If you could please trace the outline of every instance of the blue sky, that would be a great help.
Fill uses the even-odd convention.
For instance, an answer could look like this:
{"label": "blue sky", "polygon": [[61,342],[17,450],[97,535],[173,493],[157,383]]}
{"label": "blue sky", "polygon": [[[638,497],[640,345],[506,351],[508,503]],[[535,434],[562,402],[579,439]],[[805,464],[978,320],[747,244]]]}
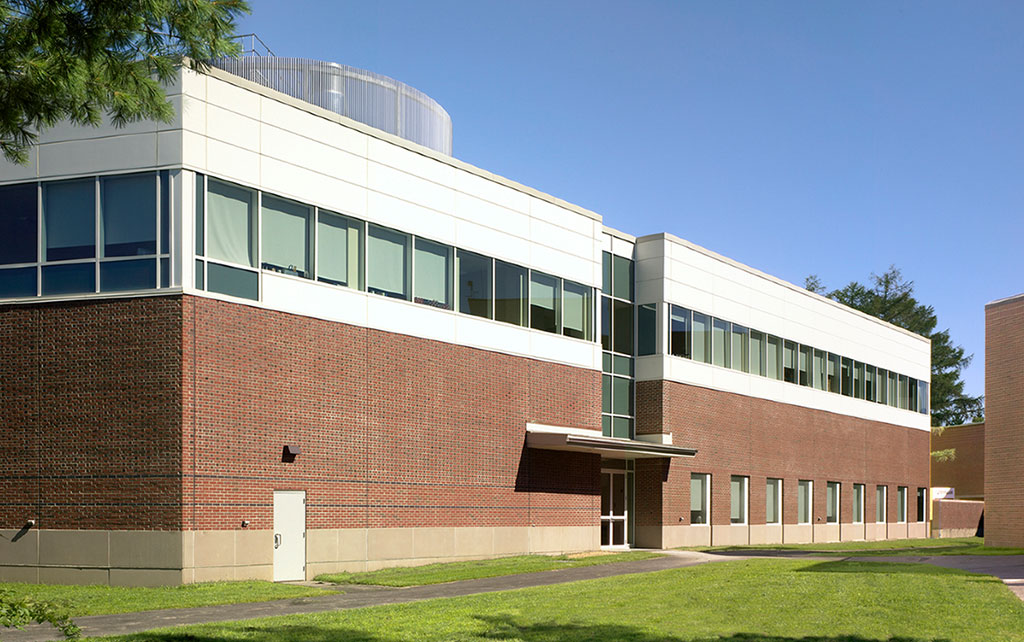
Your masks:
{"label": "blue sky", "polygon": [[1024,2],[767,2],[443,1],[322,2],[253,0],[253,14],[240,23],[239,32],[257,32],[278,55],[332,60],[389,75],[427,93],[446,107],[454,122],[455,157],[599,212],[607,225],[638,235],[665,230],[799,285],[813,272],[834,288],[896,265],[914,282],[918,299],[935,307],[941,325],[976,358],[964,375],[970,394],[984,393],[984,303],[1024,291],[1024,81]]}

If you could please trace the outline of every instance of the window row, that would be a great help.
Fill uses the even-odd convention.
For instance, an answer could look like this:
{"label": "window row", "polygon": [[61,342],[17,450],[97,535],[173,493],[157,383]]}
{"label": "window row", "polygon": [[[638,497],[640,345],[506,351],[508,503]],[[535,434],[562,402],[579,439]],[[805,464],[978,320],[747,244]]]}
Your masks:
{"label": "window row", "polygon": [[593,340],[593,288],[575,282],[340,214],[203,176],[197,174],[196,255],[210,260],[198,260],[196,287],[244,298],[258,299],[258,269],[262,269],[449,310],[585,340]]}
{"label": "window row", "polygon": [[[696,525],[709,524],[711,497],[711,474],[692,472],[690,494],[690,523]],[[733,475],[729,478],[730,490],[730,524],[749,524],[749,477]],[[783,479],[767,477],[765,485],[765,524],[782,524]],[[797,524],[813,524],[813,480],[799,480],[797,490]],[[825,523],[838,525],[842,519],[840,498],[841,486],[840,482],[827,482],[825,497]],[[865,484],[853,483],[852,512],[850,523],[859,524],[865,523]],[[887,485],[876,485],[875,522],[884,524],[887,520]],[[897,486],[897,523],[908,522],[907,486]],[[927,489],[920,486],[917,490],[917,522],[925,522]]]}
{"label": "window row", "polygon": [[[795,384],[926,414],[929,407],[928,382],[919,380],[746,327],[672,304],[670,308],[669,354]],[[654,305],[641,306],[637,308],[642,330],[655,334],[656,315],[650,309],[644,322],[643,308],[654,309]],[[652,343],[642,354],[654,354]]]}
{"label": "window row", "polygon": [[142,290],[170,286],[170,202],[169,173],[165,171],[58,181],[24,183],[0,187],[0,298]]}

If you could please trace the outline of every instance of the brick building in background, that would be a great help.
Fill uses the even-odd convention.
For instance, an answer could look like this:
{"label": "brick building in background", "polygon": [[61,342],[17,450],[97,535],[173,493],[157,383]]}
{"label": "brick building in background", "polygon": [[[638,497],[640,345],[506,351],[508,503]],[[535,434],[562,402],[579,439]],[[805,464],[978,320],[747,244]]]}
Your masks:
{"label": "brick building in background", "polygon": [[985,307],[985,398],[986,402],[985,467],[985,544],[992,546],[1024,546],[1024,442],[1024,293],[990,303]]}
{"label": "brick building in background", "polygon": [[955,450],[955,459],[948,461],[931,461],[931,485],[936,494],[945,489],[952,489],[951,494],[952,498],[967,500],[983,500],[985,492],[985,422],[976,422],[967,424],[945,427],[941,434],[933,434],[931,438],[931,451]]}
{"label": "brick building in background", "polygon": [[618,548],[896,538],[927,535],[930,342],[666,233],[637,237],[603,226],[597,214],[451,158],[450,120],[430,98],[385,77],[307,61],[276,59],[245,64],[276,66],[276,81],[321,75],[328,92],[318,96],[285,81],[269,89],[221,69],[183,72],[168,93],[178,115],[174,123],[92,128],[57,127],[43,134],[27,166],[0,165],[0,413],[10,444],[0,482],[0,580],[136,584],[251,578],[296,579],[327,572],[500,555]]}

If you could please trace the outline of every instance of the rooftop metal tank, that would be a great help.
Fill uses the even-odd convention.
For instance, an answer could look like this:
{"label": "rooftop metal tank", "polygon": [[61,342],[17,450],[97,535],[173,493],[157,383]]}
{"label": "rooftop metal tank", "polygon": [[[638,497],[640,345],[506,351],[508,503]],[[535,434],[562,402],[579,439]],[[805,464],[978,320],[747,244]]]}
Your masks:
{"label": "rooftop metal tank", "polygon": [[419,90],[386,76],[341,64],[307,59],[270,56],[245,56],[237,58],[220,58],[209,61],[211,65],[259,84],[451,156],[452,152],[452,124],[450,116],[440,104]]}

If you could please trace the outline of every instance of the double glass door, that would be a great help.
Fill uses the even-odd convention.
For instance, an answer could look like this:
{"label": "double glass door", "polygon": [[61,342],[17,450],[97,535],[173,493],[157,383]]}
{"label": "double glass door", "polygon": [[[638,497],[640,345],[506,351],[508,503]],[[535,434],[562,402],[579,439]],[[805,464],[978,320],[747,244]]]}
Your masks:
{"label": "double glass door", "polygon": [[627,535],[628,529],[627,474],[625,470],[602,470],[601,477],[601,547],[618,548],[626,548],[629,544]]}

